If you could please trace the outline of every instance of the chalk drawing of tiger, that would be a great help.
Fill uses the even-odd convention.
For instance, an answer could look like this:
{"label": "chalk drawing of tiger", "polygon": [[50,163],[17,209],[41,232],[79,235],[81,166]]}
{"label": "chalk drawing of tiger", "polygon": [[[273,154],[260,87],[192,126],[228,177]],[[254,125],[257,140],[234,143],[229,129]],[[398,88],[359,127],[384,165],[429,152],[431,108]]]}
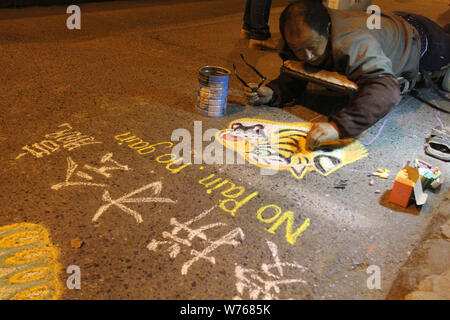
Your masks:
{"label": "chalk drawing of tiger", "polygon": [[217,132],[216,139],[226,147],[236,152],[250,163],[259,167],[276,170],[289,170],[295,178],[302,179],[307,172],[316,171],[325,176],[348,164],[367,156],[367,152],[363,145],[357,140],[342,148],[331,150],[310,151],[305,149],[306,136],[313,124],[305,122],[295,123],[285,123],[258,119],[245,118],[235,120],[229,124],[228,128]]}

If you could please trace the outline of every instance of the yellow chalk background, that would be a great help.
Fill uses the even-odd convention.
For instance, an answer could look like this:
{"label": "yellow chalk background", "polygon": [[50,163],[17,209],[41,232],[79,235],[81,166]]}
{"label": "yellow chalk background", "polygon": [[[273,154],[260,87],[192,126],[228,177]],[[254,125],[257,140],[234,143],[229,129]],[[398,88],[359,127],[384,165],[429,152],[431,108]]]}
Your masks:
{"label": "yellow chalk background", "polygon": [[62,291],[62,286],[58,277],[61,269],[61,267],[58,262],[59,251],[51,242],[49,233],[44,227],[37,224],[27,223],[20,223],[0,227],[0,300],[54,300],[60,298]]}

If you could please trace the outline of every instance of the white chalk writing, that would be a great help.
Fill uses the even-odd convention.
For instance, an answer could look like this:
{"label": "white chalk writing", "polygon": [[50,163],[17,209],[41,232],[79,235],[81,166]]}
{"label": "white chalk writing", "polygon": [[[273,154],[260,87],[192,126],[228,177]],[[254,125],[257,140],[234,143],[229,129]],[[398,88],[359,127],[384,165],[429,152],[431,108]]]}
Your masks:
{"label": "white chalk writing", "polygon": [[155,183],[148,184],[136,190],[121,197],[116,200],[111,199],[109,191],[105,190],[103,196],[104,201],[108,202],[108,204],[101,206],[97,211],[92,220],[93,222],[97,221],[102,214],[112,206],[116,206],[117,207],[126,213],[134,217],[137,223],[143,222],[142,216],[137,212],[124,205],[123,203],[139,203],[146,202],[169,203],[175,203],[177,202],[167,198],[153,197],[129,198],[132,196],[142,192],[148,189],[152,189],[155,196],[160,194],[162,187],[162,182],[153,182]]}
{"label": "white chalk writing", "polygon": [[28,144],[22,147],[22,150],[27,151],[16,156],[16,160],[28,154],[29,154],[36,158],[41,158],[47,155],[49,155],[59,150],[61,146],[65,149],[71,151],[82,146],[101,143],[103,142],[95,141],[94,137],[87,136],[78,131],[74,131],[70,124],[65,123],[58,126],[58,128],[67,128],[45,135],[45,140],[29,145]]}
{"label": "white chalk writing", "polygon": [[[67,169],[65,181],[54,185],[51,188],[54,190],[59,190],[64,187],[75,186],[84,186],[101,187],[105,187],[108,185],[101,183],[97,183],[81,181],[76,182],[70,181],[78,167],[78,165],[71,157],[67,157]],[[112,165],[107,166],[103,166],[99,168],[88,165],[83,166],[85,169],[90,170],[107,178],[111,178],[111,174],[107,171],[118,170],[127,171],[131,169],[127,165],[123,165],[112,159],[113,153],[107,153],[101,158],[100,162],[103,164],[108,163],[112,163]],[[77,171],[76,174],[79,178],[90,181],[94,179],[87,173],[81,171]]]}
{"label": "white chalk writing", "polygon": [[[237,279],[236,288],[238,292],[241,296],[236,296],[232,298],[235,300],[240,300],[246,291],[248,291],[248,298],[254,300],[262,299],[265,300],[277,300],[280,293],[280,286],[283,285],[298,283],[307,284],[305,280],[299,278],[295,279],[285,279],[285,273],[283,268],[293,268],[304,272],[308,269],[296,263],[281,262],[281,261],[278,255],[278,248],[272,241],[266,241],[271,252],[274,262],[270,264],[262,263],[260,271],[250,269],[237,265],[235,269],[235,275]],[[275,273],[270,270],[274,269]]]}
{"label": "white chalk writing", "polygon": [[[205,217],[217,207],[215,206],[199,214],[198,216],[184,223],[180,223],[174,218],[171,219],[170,224],[174,227],[171,232],[163,232],[162,234],[164,239],[170,239],[167,241],[158,241],[154,239],[148,244],[147,248],[151,251],[156,251],[159,245],[166,244],[170,244],[168,249],[170,258],[174,258],[181,252],[181,245],[189,247],[192,247],[192,241],[195,237],[205,242],[209,245],[201,251],[191,249],[191,254],[193,258],[184,263],[181,270],[181,275],[186,275],[190,267],[196,262],[201,259],[204,259],[212,264],[216,263],[215,257],[207,255],[209,254],[221,246],[228,245],[235,247],[241,243],[246,238],[241,228],[236,228],[229,232],[218,240],[210,240],[205,233],[205,231],[217,227],[226,226],[226,224],[219,222],[203,226],[199,228],[195,229],[190,228],[190,225]],[[178,235],[181,230],[187,232],[187,236],[183,238]]]}

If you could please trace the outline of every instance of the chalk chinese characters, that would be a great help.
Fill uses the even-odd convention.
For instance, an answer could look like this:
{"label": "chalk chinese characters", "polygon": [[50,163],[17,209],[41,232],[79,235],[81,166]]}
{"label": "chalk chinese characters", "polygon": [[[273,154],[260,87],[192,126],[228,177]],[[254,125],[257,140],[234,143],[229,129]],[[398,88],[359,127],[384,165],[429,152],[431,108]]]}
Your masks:
{"label": "chalk chinese characters", "polygon": [[94,144],[99,144],[103,142],[95,141],[95,138],[85,135],[78,131],[74,131],[70,124],[66,123],[57,126],[60,128],[66,127],[67,128],[50,134],[45,135],[46,140],[42,140],[41,142],[30,145],[32,146],[26,145],[21,149],[27,152],[19,154],[16,158],[16,160],[28,154],[30,154],[36,158],[41,158],[54,152],[60,150],[60,146],[69,151],[71,151],[82,146]]}
{"label": "chalk chinese characters", "polygon": [[[72,176],[78,168],[78,164],[73,161],[71,157],[67,157],[68,166],[65,181],[54,185],[51,188],[54,190],[58,190],[64,187],[73,186],[85,186],[106,187],[106,184],[102,184],[89,182],[74,182],[70,181]],[[119,164],[118,162],[112,159],[113,153],[107,153],[101,158],[100,162],[103,164],[110,162],[114,165],[112,166],[104,166],[99,168],[93,167],[89,165],[85,165],[84,168],[93,171],[104,176],[109,179],[112,175],[107,171],[116,170],[120,170],[127,171],[131,169],[128,166]],[[81,178],[90,181],[93,179],[92,176],[81,171],[77,171],[76,175]]]}
{"label": "chalk chinese characters", "polygon": [[[267,300],[275,300],[279,299],[278,294],[280,294],[280,286],[297,283],[306,284],[308,283],[304,280],[299,278],[293,279],[285,278],[285,273],[283,268],[298,269],[301,273],[306,271],[308,269],[296,263],[281,262],[278,253],[278,248],[272,241],[266,241],[272,254],[274,262],[271,264],[262,263],[260,271],[252,269],[248,269],[241,266],[237,265],[235,269],[235,275],[237,279],[236,288],[238,292],[241,296],[236,296],[232,298],[235,300],[240,300],[246,291],[248,292],[248,298],[254,300],[260,299]],[[275,274],[270,270],[275,269]]]}
{"label": "chalk chinese characters", "polygon": [[[140,203],[144,202],[171,203],[175,203],[177,202],[167,198],[156,197],[162,191],[162,183],[158,181],[146,185],[115,200],[112,199],[109,191],[104,189],[102,200],[109,203],[102,206],[98,209],[91,221],[96,222],[103,214],[107,210],[113,205],[135,218],[136,222],[139,223],[144,222],[141,214],[123,204],[126,203]],[[93,180],[92,176],[82,171],[77,171],[78,165],[70,156],[67,159],[68,164],[65,181],[55,184],[50,187],[54,190],[59,190],[65,187],[76,186],[101,187],[106,188],[107,184],[102,183],[88,182]],[[112,175],[109,171],[117,170],[124,171],[128,171],[130,170],[129,166],[120,164],[119,162],[113,159],[113,153],[107,153],[101,158],[100,163],[105,165],[100,167],[96,167],[85,164],[83,168],[109,179]],[[130,197],[149,189],[153,191],[153,197],[144,197],[132,198]],[[84,179],[84,181],[71,181],[71,177],[76,174],[78,178]]]}
{"label": "chalk chinese characters", "polygon": [[[205,231],[217,227],[226,226],[226,224],[220,222],[202,226],[196,229],[190,227],[193,223],[205,217],[216,208],[215,206],[199,214],[198,216],[184,223],[180,223],[174,218],[171,219],[170,224],[174,227],[171,232],[162,232],[163,238],[168,239],[168,240],[159,241],[154,239],[148,244],[147,248],[151,251],[156,251],[160,245],[166,244],[170,245],[168,249],[170,258],[176,258],[181,250],[181,245],[188,247],[192,247],[192,239],[197,238],[207,243],[207,247],[201,251],[197,251],[196,249],[191,249],[191,254],[193,258],[184,263],[181,270],[181,275],[186,275],[191,265],[201,259],[206,260],[212,264],[215,264],[215,258],[208,255],[219,247],[225,245],[229,245],[236,247],[246,238],[241,228],[236,228],[232,230],[218,240],[210,240],[205,233]],[[184,238],[179,235],[179,231],[184,231],[188,234]]]}
{"label": "chalk chinese characters", "polygon": [[152,189],[154,192],[154,196],[159,195],[162,189],[162,182],[155,182],[150,184],[149,184],[142,187],[115,200],[111,199],[109,191],[105,190],[103,196],[103,200],[109,203],[100,207],[96,213],[92,221],[97,221],[100,216],[111,206],[116,206],[126,213],[134,217],[137,223],[143,222],[142,216],[137,212],[127,207],[122,203],[139,203],[144,202],[171,203],[175,203],[177,202],[167,198],[154,197],[134,198],[129,198],[134,195],[142,192],[148,189]]}

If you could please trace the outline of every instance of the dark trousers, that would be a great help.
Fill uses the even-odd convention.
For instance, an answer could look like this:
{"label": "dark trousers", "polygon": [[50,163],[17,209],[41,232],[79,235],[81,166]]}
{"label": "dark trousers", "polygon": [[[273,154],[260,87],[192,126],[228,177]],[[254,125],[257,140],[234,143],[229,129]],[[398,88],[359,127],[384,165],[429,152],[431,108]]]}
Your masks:
{"label": "dark trousers", "polygon": [[243,29],[249,31],[251,39],[260,40],[268,40],[271,36],[268,23],[269,19],[272,0],[247,0],[245,9],[244,18]]}
{"label": "dark trousers", "polygon": [[[427,50],[420,60],[420,69],[427,71],[438,71],[445,66],[450,65],[450,34],[446,33],[440,26],[431,20],[421,15],[402,12],[397,12],[395,13],[401,16],[419,30],[421,27],[427,39]],[[415,26],[417,23],[419,27]]]}

